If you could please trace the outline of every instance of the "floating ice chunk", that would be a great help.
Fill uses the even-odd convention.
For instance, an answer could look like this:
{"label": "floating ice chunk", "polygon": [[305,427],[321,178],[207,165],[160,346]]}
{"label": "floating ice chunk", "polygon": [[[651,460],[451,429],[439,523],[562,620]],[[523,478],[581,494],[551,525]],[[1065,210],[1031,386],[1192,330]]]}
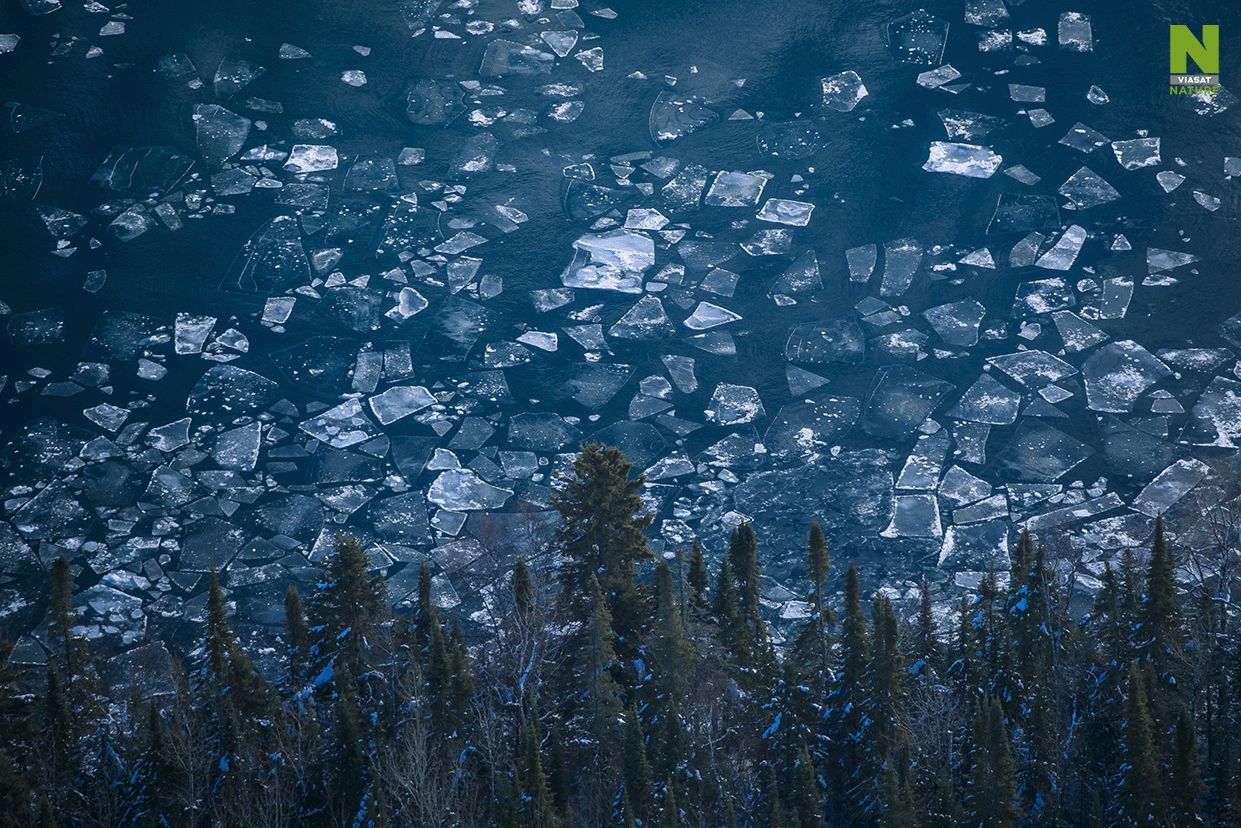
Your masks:
{"label": "floating ice chunk", "polygon": [[715,390],[709,405],[705,412],[707,419],[720,425],[734,425],[752,422],[766,416],[759,394],[753,387],[724,383],[720,383]]}
{"label": "floating ice chunk", "polygon": [[1046,88],[1019,84],[1009,84],[1010,99],[1015,102],[1032,103],[1041,103],[1046,101]]}
{"label": "floating ice chunk", "polygon": [[1071,353],[1086,350],[1107,340],[1108,335],[1070,311],[1062,310],[1052,314],[1057,329],[1064,343],[1065,351]]}
{"label": "floating ice chunk", "polygon": [[1112,148],[1117,160],[1125,170],[1130,170],[1159,165],[1161,161],[1161,141],[1158,137],[1127,140],[1113,141]]}
{"label": "floating ice chunk", "polygon": [[1059,381],[1077,373],[1077,369],[1068,363],[1044,351],[1038,350],[1026,350],[988,358],[987,361],[1022,385],[1031,388],[1039,388]]}
{"label": "floating ice chunk", "polygon": [[703,99],[696,96],[684,96],[665,90],[660,92],[652,106],[649,116],[649,129],[652,139],[658,144],[665,145],[694,132],[714,124],[720,120],[719,113],[709,108]]}
{"label": "floating ice chunk", "polygon": [[863,429],[873,436],[894,440],[904,440],[913,434],[939,404],[954,389],[951,384],[906,365],[882,367],[877,373],[864,408]]}
{"label": "floating ice chunk", "polygon": [[189,427],[191,423],[191,419],[187,417],[149,430],[146,436],[147,442],[155,449],[165,452],[171,452],[183,447],[189,443]]}
{"label": "floating ice chunk", "polygon": [[489,44],[484,54],[479,70],[479,76],[486,78],[497,78],[509,75],[529,76],[546,74],[552,71],[556,61],[555,55],[530,46],[503,39],[496,39]]}
{"label": "floating ice chunk", "polygon": [[367,79],[365,72],[362,70],[352,69],[354,70],[346,70],[341,73],[341,81],[348,85],[356,88],[366,85]]}
{"label": "floating ice chunk", "polygon": [[771,176],[767,173],[757,172],[722,171],[716,176],[704,198],[704,204],[711,206],[734,207],[747,207],[757,205],[764,187]]}
{"label": "floating ice chunk", "polygon": [[1196,202],[1205,209],[1212,212],[1218,210],[1221,204],[1220,198],[1206,193],[1200,190],[1194,190],[1192,194]]}
{"label": "floating ice chunk", "polygon": [[214,91],[217,98],[223,100],[228,99],[266,72],[264,67],[240,59],[225,58],[219,64],[213,80]]}
{"label": "floating ice chunk", "polygon": [[83,411],[85,417],[107,431],[114,432],[118,430],[130,414],[129,410],[107,403],[103,403]]}
{"label": "floating ice chunk", "polygon": [[455,512],[500,509],[513,494],[512,490],[501,488],[488,484],[468,469],[444,470],[433,482],[426,493],[426,499],[440,508]]}
{"label": "floating ice chunk", "polygon": [[691,315],[684,322],[685,327],[695,330],[705,330],[740,320],[742,317],[730,310],[708,302],[700,302]]}
{"label": "floating ice chunk", "polygon": [[906,490],[927,490],[935,488],[939,480],[943,465],[951,446],[951,439],[946,430],[941,430],[933,434],[919,436],[914,448],[908,457],[896,482],[896,488]]}
{"label": "floating ice chunk", "polygon": [[567,287],[593,288],[626,292],[640,292],[642,273],[655,264],[654,240],[644,234],[622,229],[598,234],[589,234],[574,242],[574,249],[585,255],[585,263],[577,256],[562,275],[562,282]]}
{"label": "floating ice chunk", "polygon": [[13,52],[16,48],[21,39],[18,34],[0,34],[0,54],[8,54]]}
{"label": "floating ice chunk", "polygon": [[1090,16],[1076,12],[1061,12],[1057,29],[1060,48],[1076,52],[1093,52],[1093,36]]}
{"label": "floating ice chunk", "polygon": [[174,331],[174,347],[175,353],[184,355],[201,353],[205,343],[217,321],[215,317],[209,316],[201,316],[184,313],[178,313],[175,320]]}
{"label": "floating ice chunk", "polygon": [[546,31],[540,32],[539,36],[558,57],[567,57],[576,45],[579,38],[578,31],[568,30]]}
{"label": "floating ice chunk", "polygon": [[1002,162],[1002,156],[985,147],[963,143],[932,141],[928,157],[922,168],[927,171],[955,174],[975,178],[991,178]]}
{"label": "floating ice chunk", "polygon": [[671,380],[682,393],[693,393],[698,387],[695,371],[695,362],[693,358],[677,355],[664,355],[661,359],[669,373]]}
{"label": "floating ice chunk", "polygon": [[893,20],[887,26],[887,36],[889,47],[894,57],[902,63],[931,66],[941,63],[950,24],[920,9]]}
{"label": "floating ice chunk", "polygon": [[1092,104],[1099,106],[1107,104],[1111,99],[1103,89],[1096,85],[1092,85],[1087,93],[1087,100]]}
{"label": "floating ice chunk", "polygon": [[993,471],[1010,479],[1026,482],[1055,482],[1091,455],[1093,451],[1089,446],[1046,424],[1027,417],[1021,420],[1012,439],[995,457],[992,466]]}
{"label": "floating ice chunk", "polygon": [[1193,458],[1179,460],[1158,475],[1140,492],[1133,502],[1132,508],[1151,517],[1157,516],[1164,513],[1182,498],[1210,473],[1210,466]]}
{"label": "floating ice chunk", "polygon": [[242,149],[250,133],[252,122],[248,119],[216,104],[197,104],[194,109],[193,120],[195,124],[198,151],[209,164],[217,167]]}
{"label": "floating ice chunk", "polygon": [[867,282],[873,273],[877,260],[877,247],[874,243],[847,249],[845,253],[851,282]]}
{"label": "floating ice chunk", "polygon": [[336,169],[338,165],[338,157],[336,148],[329,145],[294,144],[292,148],[288,159],[284,165],[284,169],[296,174],[326,171]]}
{"label": "floating ice chunk", "polygon": [[981,268],[992,269],[996,269],[996,264],[989,249],[984,247],[974,251],[966,255],[959,259],[959,263]]}
{"label": "floating ice chunk", "polygon": [[924,250],[918,240],[911,238],[903,238],[884,243],[884,271],[880,287],[880,296],[887,297],[903,295],[908,289],[921,264]]}
{"label": "floating ice chunk", "polygon": [[261,424],[257,422],[220,433],[217,437],[210,453],[221,468],[245,472],[253,471],[258,461],[261,438]]}
{"label": "floating ice chunk", "polygon": [[961,77],[961,73],[951,65],[946,64],[933,70],[924,71],[918,75],[916,81],[921,86],[932,89],[938,88]]}
{"label": "floating ice chunk", "polygon": [[1052,248],[1038,258],[1034,265],[1045,269],[1065,271],[1071,269],[1085,241],[1087,234],[1085,229],[1075,224],[1070,226]]}
{"label": "floating ice chunk", "polygon": [[889,538],[911,537],[918,538],[941,538],[943,533],[936,496],[928,494],[898,494],[893,497],[892,517],[889,525],[880,532],[881,536]]}
{"label": "floating ice chunk", "polygon": [[655,209],[647,208],[631,209],[627,212],[624,228],[634,230],[648,230],[657,231],[663,229],[669,222],[668,218]]}
{"label": "floating ice chunk", "polygon": [[1087,154],[1109,143],[1110,139],[1083,123],[1077,121],[1066,135],[1061,138],[1058,143],[1078,150]]}
{"label": "floating ice chunk", "polygon": [[939,485],[938,493],[941,497],[958,506],[978,501],[991,495],[993,490],[991,484],[977,477],[958,466],[954,465],[945,472]]}
{"label": "floating ice chunk", "polygon": [[1088,406],[1091,410],[1115,413],[1126,413],[1131,410],[1135,401],[1151,387],[1173,373],[1164,363],[1135,342],[1126,340],[1106,345],[1094,352],[1082,366]]}
{"label": "floating ice chunk", "polygon": [[785,350],[785,357],[788,361],[803,364],[856,364],[863,360],[865,352],[865,338],[859,325],[851,319],[833,319],[820,324],[804,323],[795,326],[790,333]]}
{"label": "floating ice chunk", "polygon": [[1083,166],[1065,181],[1057,191],[1069,201],[1068,208],[1082,210],[1105,204],[1120,198],[1120,194],[1104,179],[1087,167]]}
{"label": "floating ice chunk", "polygon": [[647,341],[665,338],[675,329],[668,316],[660,299],[654,296],[647,295],[638,300],[608,331],[611,336],[626,339]]}
{"label": "floating ice chunk", "polygon": [[1231,379],[1217,376],[1211,382],[1192,408],[1187,422],[1180,436],[1180,442],[1192,445],[1232,448],[1241,447],[1241,383]]}
{"label": "floating ice chunk", "polygon": [[960,347],[970,347],[977,343],[979,326],[986,313],[986,308],[976,300],[971,298],[931,308],[923,312],[923,316],[931,325],[945,343]]}
{"label": "floating ice chunk", "polygon": [[1021,395],[1000,383],[989,374],[984,373],[965,393],[953,408],[947,414],[957,419],[999,425],[1009,425],[1016,421],[1021,400]]}
{"label": "floating ice chunk", "polygon": [[857,72],[849,69],[836,75],[821,79],[822,97],[823,104],[826,108],[841,112],[850,112],[868,95],[868,91]]}
{"label": "floating ice chunk", "polygon": [[756,216],[759,220],[804,228],[809,222],[815,205],[811,203],[784,199],[771,198],[766,201]]}
{"label": "floating ice chunk", "polygon": [[1165,170],[1157,173],[1156,178],[1162,189],[1166,192],[1171,192],[1180,186],[1185,181],[1185,176],[1175,172]]}
{"label": "floating ice chunk", "polygon": [[299,429],[334,448],[346,448],[374,437],[378,433],[370,419],[366,415],[359,400],[349,400],[302,423]]}
{"label": "floating ice chunk", "polygon": [[388,425],[434,404],[436,398],[423,386],[394,386],[368,400],[368,404],[381,425]]}
{"label": "floating ice chunk", "polygon": [[1198,261],[1198,257],[1192,254],[1151,247],[1153,248],[1148,248],[1146,258],[1149,273],[1153,274],[1168,271]]}
{"label": "floating ice chunk", "polygon": [[429,303],[417,290],[411,287],[404,287],[397,294],[398,305],[386,312],[385,316],[398,321],[404,321],[425,310]]}

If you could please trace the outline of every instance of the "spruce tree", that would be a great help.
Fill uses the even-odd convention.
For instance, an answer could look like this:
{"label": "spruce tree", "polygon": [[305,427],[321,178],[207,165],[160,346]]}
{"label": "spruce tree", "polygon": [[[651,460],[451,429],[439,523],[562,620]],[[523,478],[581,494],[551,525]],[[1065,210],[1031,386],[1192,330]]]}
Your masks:
{"label": "spruce tree", "polygon": [[554,801],[552,791],[543,765],[540,730],[537,715],[532,701],[527,701],[527,709],[522,717],[519,732],[519,745],[517,761],[517,825],[535,828],[545,825],[554,818]]}
{"label": "spruce tree", "polygon": [[678,828],[681,824],[680,811],[674,788],[674,781],[673,777],[668,777],[665,783],[663,791],[663,799],[660,810],[661,818],[661,825],[665,828]]}
{"label": "spruce tree", "polygon": [[919,600],[919,611],[916,630],[916,638],[913,644],[913,654],[921,663],[920,675],[925,678],[934,675],[938,667],[940,651],[937,628],[933,613],[932,594],[929,579],[924,574],[920,582]]}
{"label": "spruce tree", "polygon": [[1162,817],[1162,789],[1153,734],[1153,725],[1147,699],[1145,678],[1136,663],[1129,666],[1126,712],[1122,730],[1120,781],[1118,802],[1120,823],[1127,825],[1143,825],[1157,823]]}
{"label": "spruce tree", "polygon": [[360,542],[350,536],[338,535],[331,554],[325,561],[308,604],[313,649],[320,655],[314,669],[322,669],[329,660],[339,661],[338,667],[357,677],[363,676],[373,664],[372,651],[379,626],[387,619],[389,609],[383,579],[370,573],[370,562]]}
{"label": "spruce tree", "polygon": [[821,810],[819,786],[817,780],[814,765],[804,741],[798,753],[794,770],[794,788],[795,810],[798,828],[822,828],[824,823]]}
{"label": "spruce tree", "polygon": [[626,795],[630,806],[636,809],[636,815],[642,817],[647,813],[646,808],[652,797],[652,770],[647,754],[645,738],[636,705],[631,707],[625,718],[623,757],[623,774]]}
{"label": "spruce tree", "polygon": [[656,569],[656,617],[650,645],[652,660],[651,668],[654,674],[662,709],[673,712],[688,692],[690,675],[693,664],[694,653],[685,636],[681,617],[678,608],[670,569],[665,560],[660,560]]}
{"label": "spruce tree", "polygon": [[1184,641],[1181,612],[1177,597],[1173,555],[1166,539],[1162,517],[1156,517],[1145,592],[1139,616],[1140,626],[1141,652],[1153,671],[1151,676],[1159,690],[1159,698],[1152,698],[1158,715],[1171,718],[1170,702],[1164,702],[1164,691],[1174,688],[1178,682],[1176,674]]}
{"label": "spruce tree", "polygon": [[1190,825],[1200,821],[1201,799],[1203,792],[1193,720],[1188,708],[1182,706],[1176,728],[1168,780],[1169,819],[1176,825]]}
{"label": "spruce tree", "polygon": [[691,549],[687,580],[691,588],[691,605],[696,612],[700,612],[706,607],[706,593],[708,588],[709,576],[700,542],[695,538]]}
{"label": "spruce tree", "polygon": [[353,687],[353,677],[343,670],[336,678],[334,685],[336,692],[332,733],[331,776],[331,790],[333,810],[348,824],[352,824],[362,805],[369,771],[364,731]]}
{"label": "spruce tree", "polygon": [[812,694],[818,696],[822,694],[830,668],[830,644],[828,630],[834,623],[832,612],[825,601],[826,581],[831,564],[825,537],[818,522],[813,522],[808,533],[806,565],[810,583],[807,597],[811,607],[810,614],[799,634],[794,650],[800,674],[809,678]]}
{"label": "spruce tree", "polygon": [[584,622],[588,620],[589,574],[595,573],[609,606],[620,641],[632,652],[645,615],[642,597],[635,584],[635,564],[653,557],[645,534],[654,516],[646,510],[639,493],[644,481],[641,476],[632,477],[632,466],[618,449],[592,443],[583,447],[576,457],[568,474],[558,478],[550,502],[562,519],[554,537],[557,549],[567,560],[562,571],[563,594],[574,616]]}
{"label": "spruce tree", "polygon": [[589,627],[588,652],[585,662],[586,671],[585,692],[588,708],[590,730],[596,741],[601,744],[610,741],[616,729],[616,723],[623,708],[621,689],[613,677],[612,670],[616,660],[613,644],[615,639],[610,612],[597,580],[592,573],[588,580],[591,598],[591,614]]}
{"label": "spruce tree", "polygon": [[967,803],[971,824],[994,828],[1012,828],[1018,817],[1013,763],[1009,741],[1000,703],[988,694],[975,708],[967,777]]}

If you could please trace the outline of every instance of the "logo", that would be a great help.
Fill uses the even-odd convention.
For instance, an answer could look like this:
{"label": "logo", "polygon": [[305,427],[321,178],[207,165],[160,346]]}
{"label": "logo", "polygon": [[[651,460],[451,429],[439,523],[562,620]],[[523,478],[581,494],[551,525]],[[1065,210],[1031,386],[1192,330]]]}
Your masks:
{"label": "logo", "polygon": [[[1179,95],[1217,94],[1219,90],[1220,53],[1218,25],[1202,25],[1200,38],[1186,25],[1171,25],[1170,29],[1169,54],[1170,94]],[[1190,62],[1198,72],[1190,73]]]}

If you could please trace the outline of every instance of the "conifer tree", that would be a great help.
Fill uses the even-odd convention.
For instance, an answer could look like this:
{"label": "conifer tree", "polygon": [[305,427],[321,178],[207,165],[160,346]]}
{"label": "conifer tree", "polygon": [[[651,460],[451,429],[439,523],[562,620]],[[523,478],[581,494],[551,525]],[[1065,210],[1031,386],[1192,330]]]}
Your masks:
{"label": "conifer tree", "polygon": [[781,800],[780,792],[775,769],[773,765],[768,765],[767,793],[767,815],[765,825],[769,828],[789,828],[788,818]]}
{"label": "conifer tree", "polygon": [[806,745],[803,741],[798,753],[794,770],[794,786],[795,810],[798,828],[822,828],[823,824],[820,801],[820,793],[813,762]]}
{"label": "conifer tree", "polygon": [[360,542],[350,536],[338,535],[331,554],[325,561],[308,605],[313,648],[318,654],[320,663],[315,667],[320,670],[328,661],[337,660],[340,668],[357,677],[363,676],[370,668],[377,629],[386,619],[389,611],[383,579],[370,573],[370,562]]}
{"label": "conifer tree", "polygon": [[623,706],[621,689],[613,677],[612,669],[616,659],[613,644],[615,637],[612,627],[611,615],[597,580],[592,573],[588,580],[591,597],[591,615],[589,629],[586,686],[586,694],[591,732],[598,743],[610,741]]}
{"label": "conifer tree", "polygon": [[713,608],[714,615],[718,624],[722,641],[736,660],[743,666],[747,665],[751,654],[738,600],[736,584],[730,560],[726,557],[722,562],[718,573]]}
{"label": "conifer tree", "polygon": [[1000,704],[994,697],[988,695],[976,705],[967,778],[967,801],[971,824],[999,828],[1012,828],[1018,816],[1013,765],[1011,750]]}
{"label": "conifer tree", "polygon": [[661,817],[661,823],[664,828],[676,828],[681,825],[680,811],[674,788],[674,779],[670,776],[665,783],[663,791],[663,799],[660,811]]}
{"label": "conifer tree", "polygon": [[1188,708],[1182,706],[1176,728],[1168,782],[1169,818],[1174,825],[1189,825],[1199,822],[1201,796],[1203,792],[1193,720]]}
{"label": "conifer tree", "polygon": [[644,481],[641,476],[632,477],[632,466],[618,449],[592,443],[581,448],[568,474],[558,479],[550,501],[562,520],[556,532],[556,546],[568,561],[562,570],[563,594],[574,616],[584,622],[588,619],[589,575],[595,573],[609,606],[620,641],[628,648],[635,642],[644,618],[643,601],[635,583],[635,564],[653,557],[645,533],[654,516],[644,508],[639,492]]}
{"label": "conifer tree", "polygon": [[1123,724],[1120,757],[1121,764],[1118,806],[1121,825],[1144,825],[1158,822],[1162,815],[1162,789],[1155,752],[1152,721],[1147,699],[1145,678],[1136,664],[1131,664],[1129,669],[1125,720]]}
{"label": "conifer tree", "polygon": [[[652,770],[647,754],[645,737],[636,705],[631,707],[625,718],[623,760],[623,774],[626,794],[630,806],[636,809],[635,814],[641,818],[646,812],[646,806],[652,799]],[[631,813],[626,807],[626,814]]]}
{"label": "conifer tree", "polygon": [[1157,705],[1156,713],[1171,718],[1170,703],[1164,703],[1163,691],[1176,686],[1178,680],[1175,674],[1184,641],[1181,612],[1177,598],[1173,555],[1166,539],[1162,517],[1156,517],[1145,592],[1139,617],[1140,625],[1141,653],[1152,669],[1151,677],[1159,691],[1159,698],[1152,698],[1151,702]]}
{"label": "conifer tree", "polygon": [[830,645],[828,629],[835,623],[832,611],[825,601],[826,581],[830,566],[830,560],[825,537],[818,522],[813,522],[808,533],[806,566],[810,582],[807,598],[811,606],[810,614],[799,634],[795,647],[799,671],[809,678],[813,696],[822,695],[830,668]]}
{"label": "conifer tree", "polygon": [[923,823],[922,816],[915,804],[913,792],[909,783],[908,774],[902,774],[894,763],[889,763],[883,773],[879,819],[880,828],[916,828]]}
{"label": "conifer tree", "polygon": [[836,681],[829,697],[832,726],[834,772],[828,775],[833,784],[835,801],[847,812],[865,812],[870,806],[874,767],[870,729],[871,685],[870,681],[871,651],[866,619],[861,606],[860,588],[856,566],[850,563],[846,576],[845,606],[841,619],[840,641]]}
{"label": "conifer tree", "polygon": [[513,596],[515,613],[519,621],[525,621],[529,619],[533,611],[535,603],[535,595],[533,585],[528,568],[523,557],[517,556],[513,571]]}
{"label": "conifer tree", "polygon": [[687,693],[694,654],[685,637],[680,613],[678,609],[671,572],[666,562],[660,559],[656,569],[656,618],[651,640],[652,669],[663,709],[672,712]]}
{"label": "conifer tree", "polygon": [[554,816],[554,803],[552,791],[543,766],[540,729],[532,701],[528,701],[526,711],[522,717],[519,732],[520,743],[518,753],[517,776],[517,824],[534,828],[546,825]]}
{"label": "conifer tree", "polygon": [[548,781],[554,804],[555,813],[561,821],[568,823],[570,815],[572,791],[572,778],[562,739],[560,726],[554,723],[550,730]]}
{"label": "conifer tree", "polygon": [[709,583],[709,576],[700,542],[695,538],[691,550],[687,576],[687,580],[691,588],[691,605],[696,612],[700,612],[706,607],[706,595]]}
{"label": "conifer tree", "polygon": [[368,760],[364,732],[353,686],[353,677],[342,671],[336,678],[334,686],[336,691],[332,734],[331,777],[331,791],[333,808],[348,825],[353,823],[363,804],[368,774]]}

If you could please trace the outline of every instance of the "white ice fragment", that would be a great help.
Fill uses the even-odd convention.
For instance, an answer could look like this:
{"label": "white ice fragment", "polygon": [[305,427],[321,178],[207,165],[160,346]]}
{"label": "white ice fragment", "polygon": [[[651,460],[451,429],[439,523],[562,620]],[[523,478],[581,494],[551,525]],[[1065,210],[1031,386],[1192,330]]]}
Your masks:
{"label": "white ice fragment", "polygon": [[982,179],[990,178],[996,171],[1002,162],[1002,156],[985,147],[964,143],[933,141],[930,147],[928,157],[921,169],[928,171],[953,174]]}

